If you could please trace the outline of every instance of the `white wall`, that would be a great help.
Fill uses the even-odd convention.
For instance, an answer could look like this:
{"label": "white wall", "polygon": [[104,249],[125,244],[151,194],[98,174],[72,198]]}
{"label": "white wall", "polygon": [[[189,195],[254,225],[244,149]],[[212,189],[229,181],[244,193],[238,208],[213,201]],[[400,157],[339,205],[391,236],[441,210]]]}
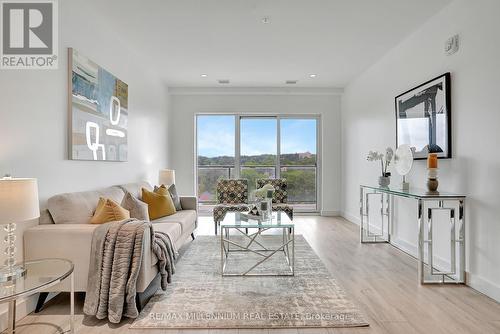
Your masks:
{"label": "white wall", "polygon": [[[372,149],[382,150],[387,146],[395,146],[395,122],[394,97],[415,86],[447,71],[451,71],[452,97],[453,159],[440,162],[440,190],[458,192],[468,195],[466,211],[467,223],[467,269],[470,275],[470,285],[500,301],[500,193],[498,189],[500,182],[500,157],[498,153],[500,114],[498,99],[500,88],[500,47],[498,14],[500,10],[500,2],[496,0],[485,0],[475,1],[459,0],[452,3],[428,21],[422,27],[346,87],[342,103],[342,158],[343,182],[342,187],[344,216],[356,222],[358,218],[359,188],[360,183],[376,183],[378,167],[365,160],[366,153]],[[404,242],[415,245],[416,237],[415,208],[414,204],[405,202],[400,205],[398,220],[398,238]],[[425,188],[425,161],[416,161],[410,176],[410,182]],[[443,55],[444,40],[458,32],[460,36],[460,51],[452,56]],[[400,182],[399,178],[393,178],[392,182]]]}
{"label": "white wall", "polygon": [[[167,140],[167,113],[168,103],[167,90],[159,78],[142,66],[140,56],[118,38],[119,27],[108,27],[90,1],[59,1],[60,40],[59,45],[59,70],[11,70],[0,71],[0,176],[9,173],[14,176],[38,178],[40,198],[43,207],[47,198],[56,193],[88,190],[141,179],[156,180],[158,168],[167,166],[168,145]],[[74,47],[124,81],[129,85],[129,161],[124,163],[71,161],[67,159],[67,125],[68,121],[67,98],[68,91],[67,74],[67,47]],[[22,259],[22,230],[34,223],[19,225],[18,238],[18,259]],[[0,260],[3,264],[3,250]]]}
{"label": "white wall", "polygon": [[[60,192],[85,190],[134,180],[156,178],[157,168],[167,165],[167,89],[157,76],[141,64],[141,58],[119,39],[119,27],[110,27],[106,25],[105,18],[96,17],[99,11],[84,1],[59,1],[60,36],[59,59],[59,69],[51,71],[47,70],[13,70],[0,72],[0,111],[1,115],[0,130],[0,173],[10,173],[15,176],[38,177],[42,202],[52,195]],[[67,96],[68,92],[67,73],[67,47],[73,47],[111,72],[129,85],[129,161],[124,163],[71,161],[67,159],[68,125]],[[89,17],[93,18],[89,25]]]}
{"label": "white wall", "polygon": [[171,155],[171,167],[176,170],[176,183],[181,193],[186,194],[195,194],[194,170],[195,162],[195,136],[194,127],[196,113],[254,113],[285,114],[312,114],[321,115],[322,131],[322,213],[326,215],[336,215],[340,209],[340,102],[339,89],[326,92],[322,90],[310,90],[299,95],[291,90],[263,90],[258,91],[250,89],[214,89],[203,91],[192,89],[171,90],[171,113],[170,132],[172,140],[170,149]]}

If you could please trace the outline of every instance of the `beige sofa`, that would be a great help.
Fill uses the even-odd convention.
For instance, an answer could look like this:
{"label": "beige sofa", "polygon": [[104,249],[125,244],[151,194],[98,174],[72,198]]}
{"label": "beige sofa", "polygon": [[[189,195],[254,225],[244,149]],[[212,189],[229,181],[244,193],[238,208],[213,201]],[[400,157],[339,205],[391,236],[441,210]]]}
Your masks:
{"label": "beige sofa", "polygon": [[[61,194],[49,198],[47,205],[48,209],[41,213],[40,224],[25,231],[24,236],[25,260],[31,260],[47,258],[65,258],[71,260],[75,267],[75,292],[85,292],[87,288],[87,282],[90,259],[90,254],[92,234],[97,225],[90,224],[89,221],[95,210],[99,197],[111,198],[120,204],[127,190],[135,197],[140,198],[141,188],[152,190],[151,185],[145,182],[139,182],[110,187],[94,191]],[[169,234],[178,249],[194,237],[193,233],[197,226],[197,203],[195,197],[180,197],[182,209],[173,215],[165,217],[152,221],[154,230],[165,232]],[[145,233],[145,244],[142,264],[137,284],[137,290],[140,294],[145,291],[158,274],[156,257],[151,251],[150,233]],[[52,287],[49,291],[70,291],[69,282],[63,282]]]}

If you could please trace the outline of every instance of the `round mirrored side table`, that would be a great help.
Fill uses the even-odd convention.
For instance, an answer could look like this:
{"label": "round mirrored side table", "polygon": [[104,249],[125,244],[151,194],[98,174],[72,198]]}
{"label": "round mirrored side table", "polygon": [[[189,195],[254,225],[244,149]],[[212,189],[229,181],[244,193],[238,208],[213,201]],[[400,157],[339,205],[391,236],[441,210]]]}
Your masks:
{"label": "round mirrored side table", "polygon": [[23,265],[26,270],[25,275],[17,280],[0,284],[0,303],[9,303],[8,324],[8,329],[7,333],[15,333],[16,303],[17,299],[33,295],[61,282],[69,277],[71,286],[70,299],[70,333],[74,333],[74,266],[71,261],[63,259],[39,259],[41,260],[27,261]]}

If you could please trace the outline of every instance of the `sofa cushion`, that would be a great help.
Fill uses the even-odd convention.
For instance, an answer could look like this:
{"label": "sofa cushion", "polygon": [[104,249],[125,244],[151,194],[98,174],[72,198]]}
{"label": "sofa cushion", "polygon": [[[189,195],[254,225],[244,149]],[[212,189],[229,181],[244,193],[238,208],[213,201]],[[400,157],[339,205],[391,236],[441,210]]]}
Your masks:
{"label": "sofa cushion", "polygon": [[121,221],[130,218],[130,212],[126,209],[121,206],[113,200],[101,197],[98,204],[94,214],[90,221],[91,224],[103,224],[109,222]]}
{"label": "sofa cushion", "polygon": [[136,219],[145,221],[149,221],[148,205],[132,195],[131,193],[127,192],[125,195],[123,200],[121,204],[123,208],[124,208],[130,212],[130,217]]}
{"label": "sofa cushion", "polygon": [[54,222],[48,210],[46,209],[42,210],[41,210],[40,214],[39,223],[41,225],[54,224]]}
{"label": "sofa cushion", "polygon": [[153,191],[158,194],[162,195],[166,195],[168,191],[168,189],[165,185],[161,184],[163,185],[157,186],[155,184]]}
{"label": "sofa cushion", "polygon": [[114,186],[94,191],[67,193],[56,195],[50,198],[46,204],[55,224],[88,224],[94,213],[100,198],[101,197],[109,198],[120,204],[124,196],[123,190],[118,187]]}
{"label": "sofa cushion", "polygon": [[170,195],[171,198],[174,204],[176,211],[178,211],[182,210],[182,208],[178,194],[174,184],[173,184],[168,187],[162,184],[161,186],[154,186],[154,192],[163,195]]}
{"label": "sofa cushion", "polygon": [[156,231],[163,232],[167,234],[172,238],[172,242],[175,244],[180,238],[182,234],[182,229],[180,225],[181,224],[172,223],[154,222],[152,223],[153,227],[153,230]]}
{"label": "sofa cushion", "polygon": [[124,193],[128,192],[134,197],[140,199],[142,198],[142,188],[144,188],[150,191],[153,191],[153,188],[148,182],[144,181],[139,181],[141,182],[122,184],[123,185],[118,185],[124,192]]}
{"label": "sofa cushion", "polygon": [[180,225],[182,234],[187,232],[191,233],[195,228],[196,221],[197,217],[197,214],[195,210],[181,210],[172,215],[160,218],[153,221],[153,223],[176,223],[176,225]]}
{"label": "sofa cushion", "polygon": [[154,192],[151,192],[143,188],[142,191],[142,201],[148,204],[148,208],[150,220],[154,220],[162,217],[171,215],[177,213],[173,202],[168,192],[164,195]]}
{"label": "sofa cushion", "polygon": [[182,210],[181,202],[180,201],[175,184],[173,184],[169,186],[168,190],[173,201],[176,209],[178,211]]}

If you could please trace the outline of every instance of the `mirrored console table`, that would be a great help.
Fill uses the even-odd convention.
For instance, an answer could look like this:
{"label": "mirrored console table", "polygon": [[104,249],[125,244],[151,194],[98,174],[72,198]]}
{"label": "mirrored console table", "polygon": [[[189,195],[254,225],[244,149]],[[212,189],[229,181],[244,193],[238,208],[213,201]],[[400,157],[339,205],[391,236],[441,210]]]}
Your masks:
{"label": "mirrored console table", "polygon": [[[386,187],[366,185],[360,185],[360,243],[389,243],[397,247],[391,240],[394,224],[394,198],[399,197],[413,199],[417,202],[417,209],[416,226],[418,230],[417,256],[418,262],[418,279],[421,284],[434,283],[465,283],[465,202],[466,196],[462,195],[443,192],[429,192],[423,189],[413,188],[406,190],[398,189],[399,186]],[[437,268],[433,252],[433,235],[436,239],[436,233],[444,229],[432,226],[438,223],[434,218],[438,210],[448,213],[449,225],[445,229],[449,235],[444,237],[449,238],[450,246],[449,252],[450,258],[449,269]],[[371,215],[375,211],[370,209],[370,203],[374,203],[372,200],[376,200],[380,209],[380,218],[378,227],[370,221]]]}

